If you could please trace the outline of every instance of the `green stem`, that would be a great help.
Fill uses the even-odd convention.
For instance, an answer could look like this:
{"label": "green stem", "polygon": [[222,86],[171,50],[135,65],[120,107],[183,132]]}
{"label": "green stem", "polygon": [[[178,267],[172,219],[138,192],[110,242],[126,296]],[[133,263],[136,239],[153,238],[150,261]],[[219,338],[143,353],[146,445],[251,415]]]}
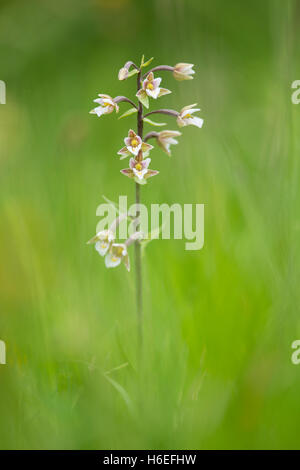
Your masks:
{"label": "green stem", "polygon": [[[138,240],[135,243],[135,253],[136,275],[136,302],[137,310],[138,332],[138,341],[139,359],[141,355],[142,346],[143,342],[143,302],[142,279],[142,273],[141,250],[141,246]],[[137,127],[138,135],[143,139],[143,105],[139,102],[137,118]],[[136,198],[135,203],[139,205],[141,201],[140,194],[140,186],[137,182],[135,190]],[[137,77],[137,90],[141,89],[141,70]],[[137,211],[136,217],[139,217],[141,211]],[[138,230],[138,225],[135,229]]]}

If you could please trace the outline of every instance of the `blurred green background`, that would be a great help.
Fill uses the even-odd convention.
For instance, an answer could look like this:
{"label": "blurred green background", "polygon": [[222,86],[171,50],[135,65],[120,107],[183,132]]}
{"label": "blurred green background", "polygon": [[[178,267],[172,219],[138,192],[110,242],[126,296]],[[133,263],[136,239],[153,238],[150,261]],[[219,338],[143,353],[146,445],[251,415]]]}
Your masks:
{"label": "blurred green background", "polygon": [[[0,77],[7,85],[7,105],[0,105],[0,256],[0,338],[7,344],[7,365],[0,365],[0,447],[4,449],[148,449],[299,448],[299,420],[300,366],[291,364],[291,342],[300,338],[299,245],[299,151],[300,107],[291,103],[291,82],[300,78],[300,4],[295,0],[154,0],[0,0]],[[184,241],[152,241],[144,254],[144,352],[138,373],[134,270],[128,274],[123,266],[108,271],[94,249],[85,243],[96,232],[96,209],[104,195],[115,201],[120,193],[134,200],[134,184],[118,172],[124,165],[116,156],[129,127],[136,126],[135,116],[118,122],[115,114],[100,119],[88,114],[98,93],[135,95],[135,80],[117,81],[118,69],[129,59],[139,62],[142,55],[155,57],[154,65],[194,62],[196,73],[194,81],[177,83],[169,73],[161,73],[163,85],[174,92],[153,105],[178,108],[198,101],[205,123],[203,129],[185,128],[171,159],[158,149],[152,150],[152,167],[161,171],[142,190],[143,203],[205,203],[205,247],[199,252],[184,250]],[[176,123],[167,117],[168,129],[177,129]]]}

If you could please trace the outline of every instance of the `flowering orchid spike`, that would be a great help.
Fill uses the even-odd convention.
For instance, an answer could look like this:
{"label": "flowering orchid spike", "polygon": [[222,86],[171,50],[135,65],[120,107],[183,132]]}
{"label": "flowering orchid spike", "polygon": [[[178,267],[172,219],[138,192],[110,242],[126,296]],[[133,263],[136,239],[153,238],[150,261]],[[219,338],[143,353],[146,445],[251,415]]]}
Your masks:
{"label": "flowering orchid spike", "polygon": [[179,127],[183,127],[189,125],[193,125],[197,127],[202,128],[204,121],[203,119],[192,115],[194,113],[201,110],[198,108],[192,109],[198,104],[193,104],[185,107],[181,110],[177,118],[177,123]]}
{"label": "flowering orchid spike", "polygon": [[104,94],[100,94],[98,95],[100,98],[95,99],[94,102],[99,104],[100,105],[96,107],[90,111],[90,114],[95,114],[99,117],[104,114],[111,114],[115,109],[118,114],[119,110],[119,107],[117,103],[113,100],[113,98],[108,95]]}
{"label": "flowering orchid spike", "polygon": [[108,251],[112,242],[114,241],[115,237],[114,233],[111,229],[107,229],[97,233],[94,237],[87,242],[87,244],[90,244],[95,243],[95,247],[96,251],[102,256],[106,256],[105,255]]}
{"label": "flowering orchid spike", "polygon": [[141,137],[138,136],[133,130],[129,130],[128,135],[129,136],[124,139],[125,145],[126,146],[119,150],[118,155],[120,155],[121,160],[131,155],[137,156],[141,149],[144,157],[148,155],[151,149],[153,149],[153,146],[142,141]]}
{"label": "flowering orchid spike", "polygon": [[121,264],[122,260],[123,261],[128,272],[129,270],[130,272],[130,263],[128,254],[126,244],[123,244],[113,243],[110,248],[109,253],[106,254],[105,259],[105,264],[107,268],[111,268],[116,267]]}
{"label": "flowering orchid spike", "polygon": [[171,156],[170,146],[178,144],[178,141],[173,137],[177,137],[181,135],[181,132],[177,131],[172,131],[164,130],[166,131],[162,131],[157,134],[157,140],[158,144],[165,153],[169,156]]}
{"label": "flowering orchid spike", "polygon": [[193,71],[194,64],[184,63],[179,63],[174,66],[173,73],[174,78],[179,81],[189,80],[193,79],[193,76],[195,73],[194,69]]}

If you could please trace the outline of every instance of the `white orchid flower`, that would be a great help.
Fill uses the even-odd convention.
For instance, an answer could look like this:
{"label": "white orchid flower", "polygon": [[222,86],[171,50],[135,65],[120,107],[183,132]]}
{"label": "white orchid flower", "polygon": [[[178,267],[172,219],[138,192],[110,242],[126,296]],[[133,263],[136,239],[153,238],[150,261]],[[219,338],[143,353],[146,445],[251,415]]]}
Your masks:
{"label": "white orchid flower", "polygon": [[123,220],[127,218],[128,215],[125,213],[121,213],[112,223],[108,229],[99,232],[91,239],[86,243],[89,244],[95,243],[95,249],[101,256],[105,256],[115,239],[115,233],[118,226]]}
{"label": "white orchid flower", "polygon": [[173,137],[177,137],[181,135],[181,132],[177,131],[172,131],[164,130],[166,131],[162,131],[157,134],[157,140],[158,144],[167,155],[171,156],[170,146],[178,144],[178,141]]}
{"label": "white orchid flower", "polygon": [[150,72],[145,79],[142,84],[142,88],[138,91],[136,95],[141,103],[148,108],[149,106],[149,102],[148,97],[151,97],[155,99],[164,95],[171,93],[171,91],[167,89],[163,88],[160,87],[161,79],[162,78],[154,78],[154,76],[153,72]]}
{"label": "white orchid flower", "polygon": [[100,94],[98,95],[100,98],[95,99],[94,102],[99,104],[100,105],[96,107],[90,111],[90,114],[95,114],[99,117],[105,114],[111,114],[115,109],[118,114],[119,110],[119,106],[114,102],[113,98],[108,95],[104,94]]}
{"label": "white orchid flower", "polygon": [[129,130],[128,135],[129,136],[124,139],[125,145],[118,153],[118,155],[121,155],[120,159],[126,158],[130,155],[132,155],[137,156],[141,149],[144,157],[148,156],[149,153],[152,148],[153,150],[153,146],[142,141],[141,137],[138,136],[133,130]]}
{"label": "white orchid flower", "polygon": [[147,178],[157,175],[159,172],[155,170],[149,170],[148,168],[151,161],[151,159],[147,158],[143,160],[139,160],[132,158],[130,160],[130,168],[121,170],[121,173],[131,178],[134,178],[137,183],[141,184],[145,184]]}
{"label": "white orchid flower", "polygon": [[108,251],[111,244],[114,241],[115,237],[114,233],[111,229],[107,229],[99,232],[90,240],[86,243],[90,244],[95,243],[95,248],[98,253],[102,256],[105,256]]}
{"label": "white orchid flower", "polygon": [[174,78],[179,81],[188,80],[194,79],[193,78],[192,74],[195,74],[195,71],[193,70],[194,64],[184,63],[179,63],[174,66],[173,73]]}
{"label": "white orchid flower", "polygon": [[200,108],[193,108],[198,104],[193,104],[185,107],[181,110],[177,118],[177,123],[179,127],[183,127],[189,125],[193,125],[199,128],[202,128],[204,121],[203,119],[195,116],[193,116],[193,113],[200,111]]}
{"label": "white orchid flower", "polygon": [[131,158],[130,161],[130,167],[133,171],[134,175],[139,179],[143,179],[148,170],[149,165],[151,161],[151,158],[147,158],[141,161],[142,162],[137,162],[135,159]]}
{"label": "white orchid flower", "polygon": [[130,236],[124,244],[118,243],[113,243],[110,248],[109,253],[106,254],[105,260],[105,264],[107,268],[111,268],[119,266],[123,260],[127,271],[130,271],[130,262],[128,253],[127,248],[133,243],[144,238],[144,234],[140,231],[137,231]]}
{"label": "white orchid flower", "polygon": [[126,244],[121,244],[115,243],[111,245],[110,252],[106,254],[105,259],[105,264],[107,268],[111,268],[119,266],[121,263],[123,261],[127,270],[130,271],[130,263]]}

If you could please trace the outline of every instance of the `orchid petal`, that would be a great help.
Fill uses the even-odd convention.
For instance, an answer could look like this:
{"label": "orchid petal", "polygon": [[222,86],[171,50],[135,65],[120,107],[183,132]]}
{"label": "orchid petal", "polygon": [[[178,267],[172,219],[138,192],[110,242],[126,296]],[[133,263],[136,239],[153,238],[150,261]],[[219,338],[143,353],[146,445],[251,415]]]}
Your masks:
{"label": "orchid petal", "polygon": [[172,93],[170,90],[164,88],[160,88],[160,90],[158,96],[159,97]]}
{"label": "orchid petal", "polygon": [[119,257],[114,256],[112,253],[108,253],[105,257],[105,264],[107,268],[111,268],[116,267],[121,264],[121,258]]}
{"label": "orchid petal", "polygon": [[110,244],[108,242],[104,241],[99,241],[95,244],[95,248],[98,253],[102,256],[105,256],[109,248]]}
{"label": "orchid petal", "polygon": [[133,178],[134,176],[133,170],[131,169],[123,169],[119,171],[126,176],[130,177],[128,178]]}

